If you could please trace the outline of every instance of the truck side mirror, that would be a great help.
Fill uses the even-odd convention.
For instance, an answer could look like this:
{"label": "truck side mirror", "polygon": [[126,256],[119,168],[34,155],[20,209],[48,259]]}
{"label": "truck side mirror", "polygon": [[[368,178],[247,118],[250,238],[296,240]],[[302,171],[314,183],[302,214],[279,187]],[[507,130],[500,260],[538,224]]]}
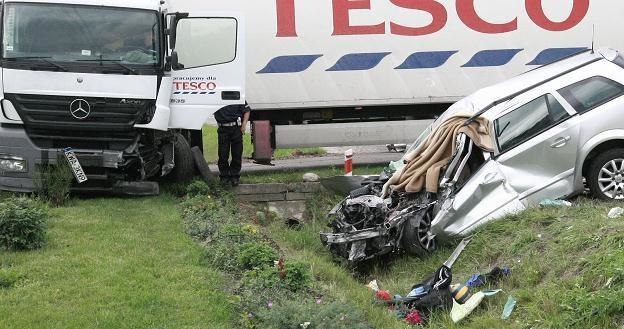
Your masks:
{"label": "truck side mirror", "polygon": [[166,30],[166,32],[169,36],[169,45],[171,49],[175,49],[176,41],[176,36],[178,21],[181,19],[189,17],[189,13],[181,13],[177,12],[177,13],[168,14],[169,18],[169,29]]}
{"label": "truck side mirror", "polygon": [[179,64],[179,59],[177,51],[173,50],[170,57],[170,64],[172,69],[175,70],[179,70],[184,68],[184,65],[180,63]]}

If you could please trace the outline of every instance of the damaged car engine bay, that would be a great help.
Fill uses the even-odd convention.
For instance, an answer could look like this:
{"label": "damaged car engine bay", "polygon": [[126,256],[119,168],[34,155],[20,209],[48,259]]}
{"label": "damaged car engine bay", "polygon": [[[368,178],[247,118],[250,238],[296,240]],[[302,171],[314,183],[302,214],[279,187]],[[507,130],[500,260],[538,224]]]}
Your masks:
{"label": "damaged car engine bay", "polygon": [[436,214],[440,211],[440,206],[470,177],[470,173],[476,171],[485,161],[484,152],[475,145],[466,134],[458,134],[456,142],[456,151],[439,180],[439,191],[435,193],[424,190],[415,193],[394,191],[384,198],[383,186],[390,181],[392,174],[387,168],[380,176],[372,177],[362,182],[362,187],[351,192],[347,198],[330,211],[328,217],[331,221],[329,225],[332,229],[332,233],[321,233],[321,239],[324,245],[328,246],[334,255],[352,262],[359,262],[403,250],[412,255],[424,256],[436,249],[436,235],[432,233],[431,226]]}

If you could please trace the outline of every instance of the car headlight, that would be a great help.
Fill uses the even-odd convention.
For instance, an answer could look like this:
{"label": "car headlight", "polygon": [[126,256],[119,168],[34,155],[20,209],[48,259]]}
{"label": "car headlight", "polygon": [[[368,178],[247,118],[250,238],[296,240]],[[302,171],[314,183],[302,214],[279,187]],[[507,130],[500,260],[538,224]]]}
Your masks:
{"label": "car headlight", "polygon": [[23,173],[27,172],[27,161],[23,158],[15,156],[5,155],[0,155],[0,173],[8,173],[6,172],[14,173]]}

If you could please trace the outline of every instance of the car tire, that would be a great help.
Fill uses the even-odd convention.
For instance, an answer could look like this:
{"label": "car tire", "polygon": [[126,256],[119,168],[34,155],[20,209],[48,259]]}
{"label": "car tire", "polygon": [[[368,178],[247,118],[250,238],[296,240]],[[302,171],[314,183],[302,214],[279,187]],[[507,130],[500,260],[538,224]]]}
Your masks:
{"label": "car tire", "polygon": [[589,170],[587,179],[590,190],[593,196],[599,199],[608,201],[617,200],[624,200],[624,149],[620,148],[610,150],[602,153],[592,160]]}
{"label": "car tire", "polygon": [[167,180],[171,182],[186,182],[193,178],[195,171],[195,166],[191,148],[188,141],[181,134],[175,133],[173,137],[174,151],[174,161],[175,165],[171,173],[167,176]]}
{"label": "car tire", "polygon": [[416,213],[415,216],[407,220],[404,225],[402,241],[401,242],[403,247],[409,254],[420,257],[424,257],[436,249],[436,243],[435,238],[431,233],[431,223],[433,219],[431,209],[426,209],[428,210]]}

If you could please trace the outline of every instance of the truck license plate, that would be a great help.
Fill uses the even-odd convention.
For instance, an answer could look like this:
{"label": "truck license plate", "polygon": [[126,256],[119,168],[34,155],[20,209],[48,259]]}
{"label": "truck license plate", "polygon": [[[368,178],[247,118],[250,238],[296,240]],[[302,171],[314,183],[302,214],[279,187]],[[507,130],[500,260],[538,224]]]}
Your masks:
{"label": "truck license plate", "polygon": [[65,151],[64,152],[65,156],[69,163],[74,175],[78,182],[79,183],[83,183],[87,181],[87,177],[77,157],[70,147],[63,150]]}

